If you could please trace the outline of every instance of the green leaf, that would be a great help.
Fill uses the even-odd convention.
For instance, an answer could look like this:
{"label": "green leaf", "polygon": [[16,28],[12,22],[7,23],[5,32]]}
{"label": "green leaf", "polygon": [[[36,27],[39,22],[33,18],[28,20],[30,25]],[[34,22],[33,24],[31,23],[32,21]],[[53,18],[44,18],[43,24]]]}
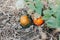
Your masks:
{"label": "green leaf", "polygon": [[54,12],[56,12],[60,11],[60,5],[57,6],[52,8],[53,13]]}
{"label": "green leaf", "polygon": [[46,21],[47,26],[51,28],[56,28],[56,22],[55,18],[51,17],[48,21]]}
{"label": "green leaf", "polygon": [[39,9],[35,9],[36,13],[39,13],[37,14],[41,15],[41,10]]}
{"label": "green leaf", "polygon": [[60,28],[60,20],[56,19],[53,17],[50,18],[50,19],[45,22],[46,23],[48,27],[53,28]]}
{"label": "green leaf", "polygon": [[57,28],[60,28],[60,21],[58,19],[57,22]]}
{"label": "green leaf", "polygon": [[56,13],[56,14],[57,26],[60,27],[60,12]]}
{"label": "green leaf", "polygon": [[44,20],[48,20],[52,15],[53,14],[52,10],[46,9],[48,10],[44,10],[43,12],[44,14],[43,18]]}
{"label": "green leaf", "polygon": [[51,16],[52,15],[46,14],[43,16],[43,18],[46,22]]}
{"label": "green leaf", "polygon": [[[28,4],[30,5],[28,5],[30,9],[35,10],[35,12],[39,14],[40,16],[42,12],[43,5],[41,1],[42,0],[33,0],[33,1]],[[32,2],[33,2],[33,3],[32,4]],[[35,3],[35,4],[34,5],[34,3]]]}
{"label": "green leaf", "polygon": [[60,5],[60,0],[55,0],[56,4],[59,5]]}
{"label": "green leaf", "polygon": [[41,0],[35,0],[35,3],[36,9],[35,9],[38,14],[39,12],[40,16],[42,11],[43,5],[42,3]]}
{"label": "green leaf", "polygon": [[60,21],[60,11],[57,11],[55,15],[57,20],[58,18]]}
{"label": "green leaf", "polygon": [[30,0],[25,0],[23,1],[28,2]]}
{"label": "green leaf", "polygon": [[30,3],[28,4],[30,5],[28,5],[30,9],[35,10],[35,8],[34,4]]}
{"label": "green leaf", "polygon": [[[45,21],[46,19],[45,23],[46,23],[48,27],[55,28],[60,28],[60,0],[55,0],[57,5],[57,6],[48,0],[49,1],[48,4],[49,2],[48,6],[52,9],[50,11],[49,9],[44,11],[43,10],[44,15],[43,17]],[[56,17],[55,18],[51,16],[52,14]]]}
{"label": "green leaf", "polygon": [[41,1],[40,0],[36,0],[38,1],[35,1],[35,4],[36,8],[40,9],[43,8],[43,5]]}
{"label": "green leaf", "polygon": [[55,5],[54,4],[50,2],[48,5],[50,8],[54,8]]}
{"label": "green leaf", "polygon": [[53,13],[53,11],[48,9],[43,11],[44,15],[47,14],[52,15]]}

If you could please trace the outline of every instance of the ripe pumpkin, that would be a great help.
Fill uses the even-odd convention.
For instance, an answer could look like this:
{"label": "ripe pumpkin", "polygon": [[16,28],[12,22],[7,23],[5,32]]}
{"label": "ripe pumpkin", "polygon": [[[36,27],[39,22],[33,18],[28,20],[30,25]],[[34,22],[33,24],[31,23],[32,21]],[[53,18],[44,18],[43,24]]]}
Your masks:
{"label": "ripe pumpkin", "polygon": [[44,23],[44,19],[43,21],[42,17],[37,18],[33,19],[33,23],[38,26],[42,25]]}
{"label": "ripe pumpkin", "polygon": [[27,15],[22,15],[20,19],[20,24],[25,27],[29,24],[30,24],[30,21]]}

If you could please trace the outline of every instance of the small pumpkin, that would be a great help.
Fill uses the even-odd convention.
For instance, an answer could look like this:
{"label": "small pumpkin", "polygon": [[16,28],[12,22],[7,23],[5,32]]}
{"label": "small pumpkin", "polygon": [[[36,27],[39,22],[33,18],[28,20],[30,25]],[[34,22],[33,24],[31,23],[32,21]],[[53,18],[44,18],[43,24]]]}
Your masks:
{"label": "small pumpkin", "polygon": [[38,17],[40,18],[35,18],[33,19],[33,23],[38,26],[40,26],[44,23],[44,19],[43,21],[42,17]]}
{"label": "small pumpkin", "polygon": [[20,19],[20,24],[24,27],[25,27],[30,24],[30,20],[28,16],[26,15],[22,15]]}

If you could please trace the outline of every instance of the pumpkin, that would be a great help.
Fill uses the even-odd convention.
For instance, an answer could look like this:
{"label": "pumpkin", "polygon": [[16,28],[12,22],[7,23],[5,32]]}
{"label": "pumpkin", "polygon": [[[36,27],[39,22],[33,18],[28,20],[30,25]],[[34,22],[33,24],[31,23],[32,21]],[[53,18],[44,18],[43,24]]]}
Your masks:
{"label": "pumpkin", "polygon": [[33,23],[38,26],[42,25],[44,23],[44,19],[43,21],[42,17],[38,17],[40,18],[35,18],[33,19]]}
{"label": "pumpkin", "polygon": [[30,20],[27,15],[22,15],[20,19],[20,24],[25,27],[29,24],[30,24]]}

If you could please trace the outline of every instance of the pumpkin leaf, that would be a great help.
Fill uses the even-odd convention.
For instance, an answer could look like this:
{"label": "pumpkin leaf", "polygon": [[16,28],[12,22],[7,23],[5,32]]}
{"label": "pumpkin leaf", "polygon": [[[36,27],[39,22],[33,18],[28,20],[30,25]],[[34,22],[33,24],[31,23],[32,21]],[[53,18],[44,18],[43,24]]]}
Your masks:
{"label": "pumpkin leaf", "polygon": [[38,13],[41,17],[41,10],[39,9],[35,9],[36,13]]}
{"label": "pumpkin leaf", "polygon": [[40,1],[42,0],[35,0],[35,3],[36,9],[35,9],[37,13],[41,15],[42,10],[43,6],[42,2]]}
{"label": "pumpkin leaf", "polygon": [[49,14],[50,15],[54,14],[52,10],[46,9],[48,10],[45,10],[43,11],[44,15]]}
{"label": "pumpkin leaf", "polygon": [[58,27],[60,27],[60,11],[56,14],[56,18]]}
{"label": "pumpkin leaf", "polygon": [[60,0],[55,0],[56,4],[59,5],[60,5]]}
{"label": "pumpkin leaf", "polygon": [[43,5],[41,1],[40,0],[36,0],[38,1],[35,1],[35,4],[36,8],[40,8],[39,9],[43,8]]}
{"label": "pumpkin leaf", "polygon": [[47,26],[51,28],[56,28],[56,22],[55,18],[51,17],[50,19],[46,21]]}
{"label": "pumpkin leaf", "polygon": [[30,0],[25,0],[23,1],[28,2]]}
{"label": "pumpkin leaf", "polygon": [[28,4],[30,5],[28,5],[30,9],[35,10],[35,8],[34,4],[30,3]]}
{"label": "pumpkin leaf", "polygon": [[30,2],[28,6],[29,6],[29,8],[33,10],[40,15],[41,15],[42,11],[43,5],[41,1],[42,0],[34,0],[32,1],[33,3]]}
{"label": "pumpkin leaf", "polygon": [[45,21],[49,19],[51,16],[52,15],[47,14],[43,16],[43,18]]}
{"label": "pumpkin leaf", "polygon": [[52,15],[53,14],[52,10],[46,9],[48,10],[44,10],[43,12],[44,14],[43,18],[44,20],[48,20]]}

